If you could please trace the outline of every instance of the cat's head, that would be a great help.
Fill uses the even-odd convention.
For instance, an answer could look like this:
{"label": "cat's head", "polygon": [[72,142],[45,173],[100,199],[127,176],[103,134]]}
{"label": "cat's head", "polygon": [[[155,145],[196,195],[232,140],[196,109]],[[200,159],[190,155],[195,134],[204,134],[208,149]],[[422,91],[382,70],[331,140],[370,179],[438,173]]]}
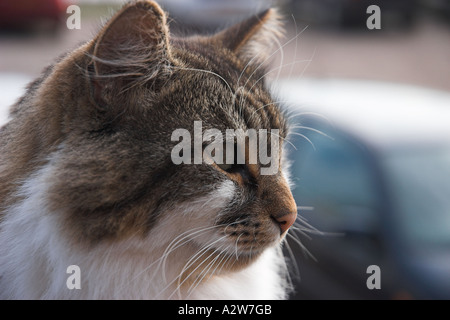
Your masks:
{"label": "cat's head", "polygon": [[[247,265],[269,247],[278,245],[296,218],[297,208],[283,171],[284,163],[282,146],[288,130],[286,120],[267,90],[264,78],[268,47],[280,33],[278,16],[275,10],[269,9],[215,35],[183,38],[170,37],[164,11],[152,1],[138,1],[126,5],[107,23],[93,40],[68,55],[54,66],[39,92],[39,101],[46,101],[43,118],[56,125],[48,125],[55,147],[47,157],[49,169],[48,201],[51,211],[61,214],[66,234],[92,245],[103,242],[113,243],[129,237],[138,237],[154,248],[160,245],[163,251],[171,243],[203,256],[198,261],[220,257],[223,271]],[[271,158],[277,169],[270,174],[261,174],[261,169],[268,166],[257,157],[257,163],[249,163],[252,149],[244,147],[245,164],[216,163],[202,159],[200,164],[173,163],[173,151],[182,138],[172,139],[177,129],[188,130],[193,147],[207,148],[209,139],[195,141],[194,126],[200,123],[203,135],[209,129],[216,129],[225,135],[226,129],[254,129],[257,133],[267,130],[268,140],[259,138],[259,143],[268,143],[275,138],[280,147],[272,150]],[[185,157],[185,149],[177,155]],[[194,151],[188,158],[194,159]]]}

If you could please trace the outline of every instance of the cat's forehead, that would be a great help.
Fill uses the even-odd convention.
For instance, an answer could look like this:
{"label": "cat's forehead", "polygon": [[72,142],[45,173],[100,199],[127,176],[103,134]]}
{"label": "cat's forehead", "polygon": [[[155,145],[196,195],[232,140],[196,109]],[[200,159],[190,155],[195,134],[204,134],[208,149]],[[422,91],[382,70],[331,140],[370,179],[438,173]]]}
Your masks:
{"label": "cat's forehead", "polygon": [[[245,87],[247,89],[261,89],[264,85],[264,76],[267,72],[265,63],[254,63],[253,59],[244,58],[220,44],[201,37],[190,37],[183,39],[174,38],[172,47],[174,56],[178,57],[173,67],[193,71],[197,71],[199,77],[203,77],[207,74],[214,74],[225,83],[230,91],[236,91]],[[175,65],[177,61],[182,65]]]}
{"label": "cat's forehead", "polygon": [[189,114],[198,120],[206,120],[206,126],[222,129],[230,128],[253,129],[281,129],[284,136],[286,124],[282,113],[266,87],[263,77],[265,69],[262,65],[252,66],[245,60],[241,60],[228,50],[210,43],[204,43],[201,39],[190,38],[186,39],[175,39],[173,45],[173,53],[177,60],[178,64],[173,66],[173,74],[170,82],[166,83],[165,96],[174,104],[181,104],[180,108],[185,108],[180,114]]}

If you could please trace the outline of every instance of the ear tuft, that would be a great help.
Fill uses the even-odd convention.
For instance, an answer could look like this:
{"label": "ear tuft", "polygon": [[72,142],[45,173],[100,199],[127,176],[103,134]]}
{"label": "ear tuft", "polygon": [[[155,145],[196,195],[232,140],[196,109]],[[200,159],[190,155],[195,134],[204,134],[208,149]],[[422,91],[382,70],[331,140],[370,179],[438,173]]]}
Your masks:
{"label": "ear tuft", "polygon": [[94,98],[106,100],[104,96],[110,96],[115,93],[135,84],[137,82],[148,82],[170,72],[169,64],[171,59],[169,43],[169,33],[165,14],[159,6],[153,1],[133,1],[126,4],[119,12],[115,14],[103,28],[94,41],[94,45],[92,58],[94,71],[93,80]]}
{"label": "ear tuft", "polygon": [[217,34],[215,38],[232,51],[236,53],[239,57],[245,60],[250,60],[261,63],[267,59],[273,46],[279,43],[279,39],[283,36],[284,32],[281,16],[276,9],[270,8]]}

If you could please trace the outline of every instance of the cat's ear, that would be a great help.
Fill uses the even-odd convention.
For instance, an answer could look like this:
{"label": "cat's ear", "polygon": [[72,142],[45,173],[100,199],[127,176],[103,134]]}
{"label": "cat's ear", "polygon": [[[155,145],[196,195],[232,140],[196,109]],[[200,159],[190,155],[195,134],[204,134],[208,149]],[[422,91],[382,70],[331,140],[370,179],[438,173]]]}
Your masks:
{"label": "cat's ear", "polygon": [[159,6],[153,1],[134,1],[124,6],[118,13],[117,12],[103,28],[94,41],[92,60],[92,87],[94,99],[102,104],[116,97],[113,96],[138,82],[147,83],[168,74],[170,62],[169,33],[165,14]]}
{"label": "cat's ear", "polygon": [[213,38],[214,41],[218,41],[227,48],[234,52],[241,58],[247,60],[251,60],[258,63],[265,62],[273,45],[279,43],[279,39],[283,34],[283,30],[280,15],[276,9],[272,8],[266,10],[217,34]]}

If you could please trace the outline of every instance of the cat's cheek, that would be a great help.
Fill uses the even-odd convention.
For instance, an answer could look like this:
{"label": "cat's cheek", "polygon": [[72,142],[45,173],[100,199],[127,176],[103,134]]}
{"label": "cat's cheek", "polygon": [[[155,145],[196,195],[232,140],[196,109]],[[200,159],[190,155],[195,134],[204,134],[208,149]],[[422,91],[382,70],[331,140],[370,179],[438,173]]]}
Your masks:
{"label": "cat's cheek", "polygon": [[178,234],[182,233],[193,240],[198,246],[204,246],[209,244],[220,236],[220,228],[216,225],[217,217],[223,209],[227,207],[235,196],[236,188],[233,182],[229,180],[226,180],[218,183],[216,188],[201,198],[193,199],[189,202],[184,202],[176,207],[167,217],[168,221],[163,218],[160,224],[178,226]]}

